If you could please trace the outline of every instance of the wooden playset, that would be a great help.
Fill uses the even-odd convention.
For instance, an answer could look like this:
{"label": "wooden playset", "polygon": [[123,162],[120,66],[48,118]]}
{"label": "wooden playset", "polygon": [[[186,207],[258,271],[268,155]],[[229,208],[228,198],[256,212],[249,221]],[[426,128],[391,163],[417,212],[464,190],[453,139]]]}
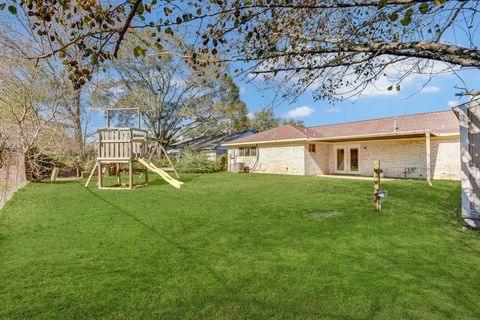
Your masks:
{"label": "wooden playset", "polygon": [[[107,127],[97,131],[97,157],[96,162],[86,182],[85,187],[88,187],[96,171],[98,177],[97,186],[101,189],[131,189],[135,187],[141,187],[148,185],[148,170],[156,173],[163,179],[175,188],[180,188],[184,183],[171,177],[166,171],[174,172],[178,178],[178,173],[160,141],[150,138],[147,131],[141,129],[141,116],[139,108],[117,108],[113,109],[107,109],[106,115],[107,121]],[[120,111],[127,112],[136,111],[138,119],[138,128],[126,127],[110,127],[110,113],[113,111]],[[151,159],[153,155],[160,153],[168,160],[170,167],[166,168],[159,168],[152,163]],[[103,176],[108,172],[113,172],[116,176],[116,184],[111,186],[105,186]],[[134,182],[134,173],[140,173],[140,179],[143,175],[143,182]],[[128,182],[122,185],[122,173],[127,173],[128,177]]]}

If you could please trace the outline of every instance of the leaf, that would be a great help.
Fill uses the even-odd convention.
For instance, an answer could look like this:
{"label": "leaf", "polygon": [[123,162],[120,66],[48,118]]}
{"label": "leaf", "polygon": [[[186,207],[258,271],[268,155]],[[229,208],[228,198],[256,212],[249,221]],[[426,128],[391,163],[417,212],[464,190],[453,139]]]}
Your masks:
{"label": "leaf", "polygon": [[142,47],[138,46],[137,45],[134,49],[134,56],[136,57],[143,56],[145,55],[145,51]]}
{"label": "leaf", "polygon": [[137,8],[137,14],[142,15],[144,13],[145,9],[143,3],[140,3],[138,7]]}
{"label": "leaf", "polygon": [[390,20],[392,21],[396,21],[399,17],[398,13],[395,12],[390,15]]}
{"label": "leaf", "polygon": [[15,15],[17,14],[17,10],[15,6],[11,5],[7,7],[9,8],[8,9],[11,14]]}
{"label": "leaf", "polygon": [[60,59],[61,58],[65,58],[66,56],[66,55],[65,51],[60,51],[59,54]]}
{"label": "leaf", "polygon": [[151,3],[147,3],[145,6],[145,10],[150,13],[152,10],[152,5]]}
{"label": "leaf", "polygon": [[165,29],[165,33],[170,34],[174,33],[173,32],[171,28],[169,27]]}
{"label": "leaf", "polygon": [[386,89],[389,91],[391,91],[393,88],[393,86],[390,86]]}
{"label": "leaf", "polygon": [[396,91],[400,91],[400,86],[398,83],[396,86]]}
{"label": "leaf", "polygon": [[444,0],[434,0],[434,4],[437,5],[441,5],[445,4],[446,1]]}
{"label": "leaf", "polygon": [[426,14],[428,12],[429,6],[427,3],[422,3],[419,8],[419,9],[422,14]]}
{"label": "leaf", "polygon": [[155,48],[159,51],[163,51],[164,48],[163,45],[157,42],[154,44]]}
{"label": "leaf", "polygon": [[378,3],[378,9],[380,9],[384,7],[388,4],[388,0],[380,0]]}

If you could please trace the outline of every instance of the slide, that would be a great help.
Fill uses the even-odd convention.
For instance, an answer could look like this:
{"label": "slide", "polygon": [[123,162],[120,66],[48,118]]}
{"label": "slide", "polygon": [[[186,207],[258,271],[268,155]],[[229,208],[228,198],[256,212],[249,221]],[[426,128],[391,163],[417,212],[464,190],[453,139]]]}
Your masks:
{"label": "slide", "polygon": [[181,188],[181,185],[183,185],[183,182],[177,180],[171,177],[168,173],[161,169],[155,166],[152,162],[147,162],[144,158],[140,158],[137,160],[149,170],[159,175],[167,182],[176,188]]}

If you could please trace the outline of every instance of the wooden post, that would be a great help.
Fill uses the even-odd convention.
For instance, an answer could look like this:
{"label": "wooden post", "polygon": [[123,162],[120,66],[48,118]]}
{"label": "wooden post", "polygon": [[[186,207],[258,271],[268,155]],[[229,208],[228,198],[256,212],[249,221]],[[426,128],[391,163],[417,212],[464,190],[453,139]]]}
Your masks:
{"label": "wooden post", "polygon": [[426,135],[426,177],[427,183],[431,186],[432,186],[431,179],[431,159],[430,136],[430,132],[427,131],[425,135]]}
{"label": "wooden post", "polygon": [[380,165],[380,161],[376,160],[378,161],[374,161],[374,175],[373,173],[374,181],[374,201],[373,206],[375,211],[381,211],[381,199],[378,194],[380,190],[380,173],[381,169]]}
{"label": "wooden post", "polygon": [[128,164],[129,166],[129,189],[132,189],[133,187],[133,163],[131,159]]}
{"label": "wooden post", "polygon": [[100,160],[98,163],[98,188],[102,188],[103,186],[103,181],[102,178],[103,180],[102,164]]}
{"label": "wooden post", "polygon": [[121,186],[121,180],[120,165],[118,162],[116,165],[116,171],[117,181],[117,185]]}
{"label": "wooden post", "polygon": [[163,153],[165,154],[165,156],[174,172],[177,177],[177,178],[181,178],[180,177],[176,169],[167,153],[166,149],[163,146],[159,141],[158,145]]}
{"label": "wooden post", "polygon": [[50,181],[52,181],[50,182],[56,181],[57,177],[58,177],[59,169],[58,167],[54,167],[51,173]]}

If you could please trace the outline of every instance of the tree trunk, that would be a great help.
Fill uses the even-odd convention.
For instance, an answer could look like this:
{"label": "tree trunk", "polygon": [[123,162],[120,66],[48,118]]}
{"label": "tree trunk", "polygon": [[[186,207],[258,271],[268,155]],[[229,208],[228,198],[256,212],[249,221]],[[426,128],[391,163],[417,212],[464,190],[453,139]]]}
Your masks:
{"label": "tree trunk", "polygon": [[76,90],[74,98],[72,103],[71,114],[72,125],[74,133],[74,138],[76,149],[78,163],[77,166],[77,177],[81,171],[80,164],[85,158],[85,151],[83,131],[81,117],[81,89]]}

